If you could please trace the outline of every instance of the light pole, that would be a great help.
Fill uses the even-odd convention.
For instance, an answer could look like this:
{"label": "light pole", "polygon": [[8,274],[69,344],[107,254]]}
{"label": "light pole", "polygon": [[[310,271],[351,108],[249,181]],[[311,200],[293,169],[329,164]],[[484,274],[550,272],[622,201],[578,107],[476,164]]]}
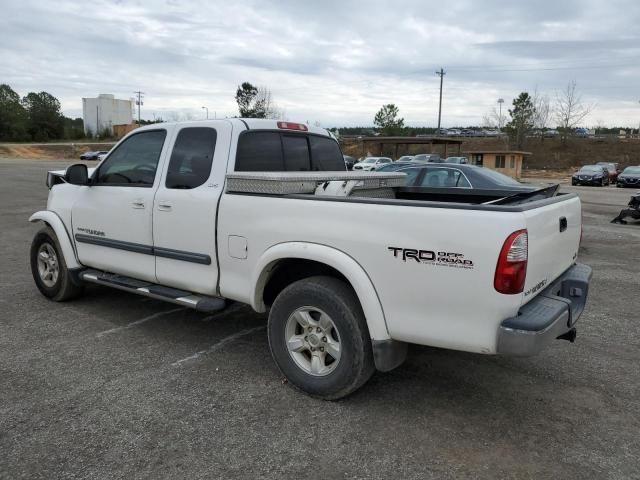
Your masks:
{"label": "light pole", "polygon": [[208,107],[204,106],[201,108],[206,110],[206,119],[208,119],[208,111],[209,113]]}
{"label": "light pole", "polygon": [[439,100],[438,121],[438,125],[436,135],[440,135],[441,121],[442,98],[443,78],[445,74],[446,76],[446,71],[445,73],[442,67],[439,71],[435,72],[440,78],[440,87]]}
{"label": "light pole", "polygon": [[504,99],[503,98],[499,98],[497,101],[497,102],[499,105],[499,116],[498,120],[499,126],[498,124],[499,130],[501,133],[502,125],[502,113],[501,115],[502,104],[504,103]]}

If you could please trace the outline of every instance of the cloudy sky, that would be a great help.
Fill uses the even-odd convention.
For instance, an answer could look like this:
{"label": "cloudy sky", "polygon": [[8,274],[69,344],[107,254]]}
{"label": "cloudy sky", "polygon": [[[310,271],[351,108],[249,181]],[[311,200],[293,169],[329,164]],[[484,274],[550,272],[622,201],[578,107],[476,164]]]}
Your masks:
{"label": "cloudy sky", "polygon": [[324,126],[371,125],[376,111],[385,103],[396,103],[407,125],[436,125],[439,79],[434,72],[442,66],[445,70],[442,124],[446,126],[478,124],[501,96],[507,104],[521,91],[537,91],[552,98],[574,79],[585,101],[595,106],[585,126],[606,125],[638,126],[640,117],[640,1],[542,0],[518,2],[456,0],[452,2],[352,0],[212,1],[0,0],[0,83],[9,83],[21,96],[30,91],[49,91],[61,100],[65,115],[81,116],[81,98],[108,92],[127,99],[138,89],[146,92],[142,118],[181,116],[203,117],[203,104],[220,117],[237,115],[234,91],[243,80],[270,88],[277,105],[285,110],[287,119],[318,122]]}

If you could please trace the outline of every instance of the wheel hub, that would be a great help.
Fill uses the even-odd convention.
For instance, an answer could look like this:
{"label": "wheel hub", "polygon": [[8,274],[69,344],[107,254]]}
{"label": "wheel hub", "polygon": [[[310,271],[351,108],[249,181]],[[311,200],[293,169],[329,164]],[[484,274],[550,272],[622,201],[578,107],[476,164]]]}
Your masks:
{"label": "wheel hub", "polygon": [[285,328],[285,339],[289,353],[297,366],[310,375],[319,376],[324,376],[332,372],[339,363],[341,355],[341,344],[340,337],[334,322],[325,312],[315,307],[301,307],[291,314]]}
{"label": "wheel hub", "polygon": [[43,243],[38,250],[37,257],[37,264],[39,277],[45,286],[51,288],[56,284],[59,274],[59,265],[56,252],[52,245],[48,243]]}

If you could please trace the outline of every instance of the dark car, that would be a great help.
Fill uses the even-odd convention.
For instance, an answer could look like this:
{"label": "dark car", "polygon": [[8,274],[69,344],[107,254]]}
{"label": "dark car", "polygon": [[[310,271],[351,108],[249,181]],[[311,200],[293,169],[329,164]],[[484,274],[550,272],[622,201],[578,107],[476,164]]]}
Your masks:
{"label": "dark car", "polygon": [[84,153],[80,156],[81,161],[82,160],[98,160],[98,156],[104,154],[108,153],[108,151],[89,151]]}
{"label": "dark car", "polygon": [[617,187],[623,188],[624,187],[633,187],[640,188],[640,166],[629,166],[622,171],[618,176],[617,181]]}
{"label": "dark car", "polygon": [[581,167],[581,169],[572,176],[572,185],[589,185],[604,186],[610,184],[609,173],[606,167],[599,165],[588,165]]}
{"label": "dark car", "polygon": [[413,162],[427,162],[440,163],[445,161],[439,156],[441,155],[438,154],[418,154],[413,157],[412,163]]}
{"label": "dark car", "polygon": [[604,166],[607,170],[609,174],[609,178],[611,183],[616,183],[617,179],[618,176],[621,171],[619,167],[619,164],[615,162],[597,162],[597,165]]}
{"label": "dark car", "polygon": [[406,186],[411,187],[448,188],[511,191],[515,193],[537,190],[540,186],[522,184],[510,177],[490,169],[473,165],[457,164],[433,164],[421,166],[413,164],[394,170],[407,174]]}
{"label": "dark car", "polygon": [[352,170],[355,163],[357,163],[355,158],[350,156],[344,155],[343,155],[345,163],[347,170]]}

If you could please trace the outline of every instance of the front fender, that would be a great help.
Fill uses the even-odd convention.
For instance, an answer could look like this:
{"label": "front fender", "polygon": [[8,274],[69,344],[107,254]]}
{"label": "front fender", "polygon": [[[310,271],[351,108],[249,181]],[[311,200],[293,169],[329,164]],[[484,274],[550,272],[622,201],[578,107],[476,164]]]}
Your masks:
{"label": "front fender", "polygon": [[257,311],[265,312],[266,308],[263,299],[263,291],[273,267],[280,260],[297,258],[319,262],[329,266],[340,272],[351,284],[362,306],[372,340],[390,340],[383,309],[377,294],[375,287],[363,267],[347,254],[334,248],[318,244],[302,242],[288,242],[275,245],[266,250],[258,261],[252,274],[253,296],[252,307]]}
{"label": "front fender", "polygon": [[73,244],[66,228],[63,222],[57,214],[51,211],[40,211],[35,213],[29,218],[29,222],[35,223],[33,222],[41,221],[45,223],[53,229],[57,237],[58,242],[61,248],[64,259],[68,269],[82,268],[82,265],[78,262]]}

